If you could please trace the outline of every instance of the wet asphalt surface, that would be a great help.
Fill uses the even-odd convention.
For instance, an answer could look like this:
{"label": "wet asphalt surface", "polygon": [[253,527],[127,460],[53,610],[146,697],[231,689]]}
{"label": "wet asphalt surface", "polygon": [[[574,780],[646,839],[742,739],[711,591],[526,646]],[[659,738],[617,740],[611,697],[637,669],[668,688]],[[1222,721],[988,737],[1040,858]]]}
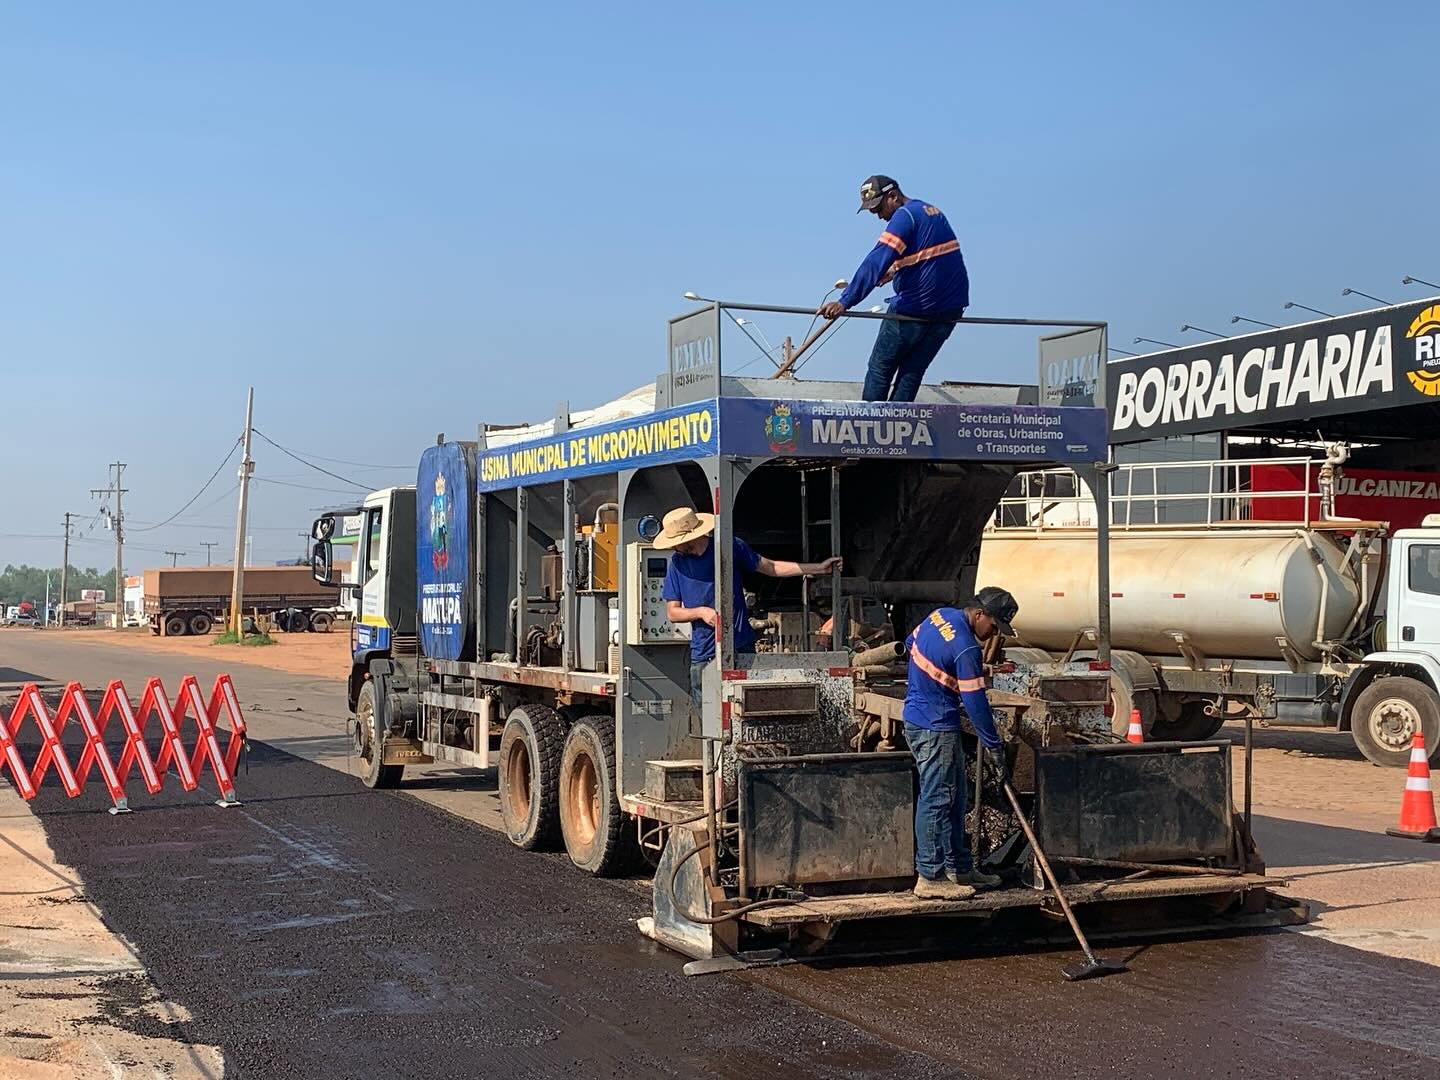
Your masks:
{"label": "wet asphalt surface", "polygon": [[[132,800],[138,812],[112,819],[99,791],[72,802],[51,786],[34,803],[58,859],[77,868],[109,925],[133,942],[162,994],[194,1015],[179,1037],[221,1046],[236,1077],[750,1076],[1355,1076],[1440,1076],[1440,970],[1287,932],[1098,949],[1131,963],[1127,975],[1073,985],[1058,978],[1073,952],[784,967],[694,979],[681,974],[682,959],[642,939],[633,919],[648,913],[648,885],[637,880],[601,881],[582,876],[560,855],[520,852],[498,835],[399,792],[372,792],[340,773],[257,743],[239,783],[244,806],[223,810],[177,788]],[[246,701],[263,697],[267,678],[293,692],[296,677],[250,669],[241,692]]]}

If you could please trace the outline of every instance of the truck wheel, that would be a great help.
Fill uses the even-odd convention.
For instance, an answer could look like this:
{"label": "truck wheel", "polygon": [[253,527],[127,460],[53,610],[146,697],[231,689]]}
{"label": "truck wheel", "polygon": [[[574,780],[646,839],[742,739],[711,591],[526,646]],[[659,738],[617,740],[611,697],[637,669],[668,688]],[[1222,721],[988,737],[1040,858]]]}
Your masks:
{"label": "truck wheel", "polygon": [[603,714],[590,714],[579,719],[570,730],[565,742],[560,768],[559,816],[566,850],[576,867],[597,876],[609,876],[626,860],[632,835],[625,827],[625,816],[620,809],[616,781],[614,719]]}
{"label": "truck wheel", "polygon": [[1136,691],[1112,674],[1110,685],[1112,709],[1112,732],[1123,739],[1128,733],[1131,708],[1138,708],[1141,714],[1142,729],[1145,739],[1159,739],[1159,735],[1154,733],[1159,723],[1157,702],[1153,691],[1144,690]]}
{"label": "truck wheel", "polygon": [[189,624],[185,617],[179,614],[172,614],[165,617],[164,624],[164,636],[183,636],[188,632]]}
{"label": "truck wheel", "polygon": [[310,630],[317,633],[328,633],[332,629],[334,618],[329,612],[317,611],[310,615],[309,622]]}
{"label": "truck wheel", "polygon": [[1376,679],[1361,692],[1355,702],[1351,716],[1352,737],[1365,758],[1378,765],[1399,768],[1408,766],[1412,735],[1418,730],[1424,732],[1428,757],[1434,758],[1440,745],[1440,698],[1431,687],[1413,678],[1402,676],[1390,676]]}
{"label": "truck wheel", "polygon": [[210,633],[213,623],[211,616],[205,613],[196,613],[190,617],[188,624],[188,633],[198,636],[204,636]]}
{"label": "truck wheel", "polygon": [[1206,701],[1188,701],[1181,704],[1179,716],[1173,721],[1156,720],[1153,738],[1157,741],[1201,741],[1211,739],[1224,724],[1226,717],[1222,715],[1209,716],[1205,713]]}
{"label": "truck wheel", "polygon": [[499,795],[505,832],[513,844],[527,850],[550,849],[555,846],[559,829],[558,813],[560,764],[565,740],[565,724],[554,710],[542,705],[528,704],[512,710],[503,731],[499,753]]}
{"label": "truck wheel", "polygon": [[402,781],[404,765],[383,765],[383,734],[380,729],[377,711],[377,690],[374,680],[367,679],[360,688],[355,711],[355,745],[362,764],[361,779],[366,786],[373,789],[397,788]]}

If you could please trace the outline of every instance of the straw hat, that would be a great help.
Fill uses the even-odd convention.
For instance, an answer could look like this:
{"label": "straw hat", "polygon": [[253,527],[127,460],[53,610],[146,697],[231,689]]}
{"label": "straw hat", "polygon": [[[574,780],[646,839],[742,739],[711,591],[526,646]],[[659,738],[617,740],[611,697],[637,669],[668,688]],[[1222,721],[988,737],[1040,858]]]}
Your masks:
{"label": "straw hat", "polygon": [[690,507],[681,507],[670,511],[664,516],[661,533],[653,540],[653,547],[662,550],[672,549],[680,545],[710,534],[715,528],[715,515],[706,513],[698,513]]}

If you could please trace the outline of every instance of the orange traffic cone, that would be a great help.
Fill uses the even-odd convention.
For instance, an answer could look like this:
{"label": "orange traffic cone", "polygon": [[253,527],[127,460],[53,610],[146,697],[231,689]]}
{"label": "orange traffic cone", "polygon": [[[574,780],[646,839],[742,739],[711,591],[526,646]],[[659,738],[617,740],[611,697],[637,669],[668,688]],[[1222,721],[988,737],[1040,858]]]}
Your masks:
{"label": "orange traffic cone", "polygon": [[1413,735],[1410,761],[1398,827],[1386,830],[1388,835],[1431,842],[1440,841],[1440,829],[1437,824],[1426,749],[1423,734],[1418,731]]}
{"label": "orange traffic cone", "polygon": [[1130,715],[1126,741],[1132,744],[1140,744],[1144,742],[1141,714],[1138,708],[1132,708]]}

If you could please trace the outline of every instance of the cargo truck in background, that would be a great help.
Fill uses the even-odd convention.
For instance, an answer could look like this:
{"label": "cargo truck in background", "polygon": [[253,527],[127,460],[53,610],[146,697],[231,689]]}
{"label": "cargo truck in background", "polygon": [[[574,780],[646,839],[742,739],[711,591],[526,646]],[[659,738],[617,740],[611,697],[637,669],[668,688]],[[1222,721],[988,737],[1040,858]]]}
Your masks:
{"label": "cargo truck in background", "polygon": [[[223,622],[231,602],[233,569],[228,567],[194,567],[154,568],[143,571],[143,610],[152,633],[164,636],[204,635]],[[243,610],[247,618],[254,613],[271,616],[281,630],[327,632],[333,627],[339,589],[315,581],[308,566],[245,568]]]}
{"label": "cargo truck in background", "polygon": [[[607,876],[644,857],[656,868],[645,934],[704,963],[815,953],[857,923],[866,949],[897,929],[913,949],[925,917],[944,916],[945,937],[1040,913],[1046,895],[1004,795],[992,788],[971,818],[978,854],[1018,885],[958,902],[914,897],[914,762],[903,739],[904,637],[923,617],[976,585],[976,544],[999,498],[1019,469],[1038,461],[1067,462],[1098,483],[1107,452],[1103,411],[1028,405],[1028,387],[927,384],[916,403],[861,403],[859,385],[722,377],[719,359],[722,304],[671,321],[668,370],[655,383],[599,408],[520,427],[479,427],[476,442],[437,441],[420,455],[416,486],[386,488],[314,522],[315,578],[358,594],[347,695],[363,782],[378,789],[401,785],[407,767],[432,763],[495,770],[502,827],[513,844],[526,850],[562,847],[579,871]],[[1114,911],[1144,906],[1149,925],[1169,903],[1237,919],[1266,917],[1270,879],[1232,802],[1229,743],[1130,745],[1112,736],[1104,620],[1109,590],[1094,588],[1083,617],[1102,629],[1093,660],[994,656],[991,694],[1016,779],[1051,861],[1065,861],[1070,903]],[[682,504],[716,512],[717,656],[702,668],[699,709],[691,707],[689,627],[668,622],[662,590],[669,554],[653,547],[664,513]],[[736,650],[732,603],[735,536],[770,558],[807,562],[842,554],[845,568],[824,581],[756,578],[750,614],[757,650]],[[340,581],[330,540],[361,514],[353,582]],[[818,633],[826,611],[840,628],[873,619],[857,638],[882,645],[857,652]],[[1107,548],[1102,535],[1087,551],[1103,583]]]}
{"label": "cargo truck in background", "polygon": [[[1138,707],[1149,739],[1205,739],[1214,735],[1226,719],[1250,717],[1264,726],[1304,726],[1349,732],[1359,750],[1376,765],[1405,767],[1415,731],[1423,731],[1432,758],[1440,748],[1440,514],[1391,535],[1387,522],[1336,518],[1333,509],[1334,468],[1309,459],[1259,459],[1119,465],[1111,475],[1111,597],[1112,681],[1117,723]],[[1072,472],[1050,470],[1021,476],[999,507],[981,545],[980,575],[1009,587],[1021,605],[1015,627],[1028,656],[1056,658],[1093,656],[1094,623],[1084,604],[1096,585],[1084,555],[1094,540],[1095,506]],[[1290,489],[1259,490],[1253,480],[1279,466],[1298,479]]]}

